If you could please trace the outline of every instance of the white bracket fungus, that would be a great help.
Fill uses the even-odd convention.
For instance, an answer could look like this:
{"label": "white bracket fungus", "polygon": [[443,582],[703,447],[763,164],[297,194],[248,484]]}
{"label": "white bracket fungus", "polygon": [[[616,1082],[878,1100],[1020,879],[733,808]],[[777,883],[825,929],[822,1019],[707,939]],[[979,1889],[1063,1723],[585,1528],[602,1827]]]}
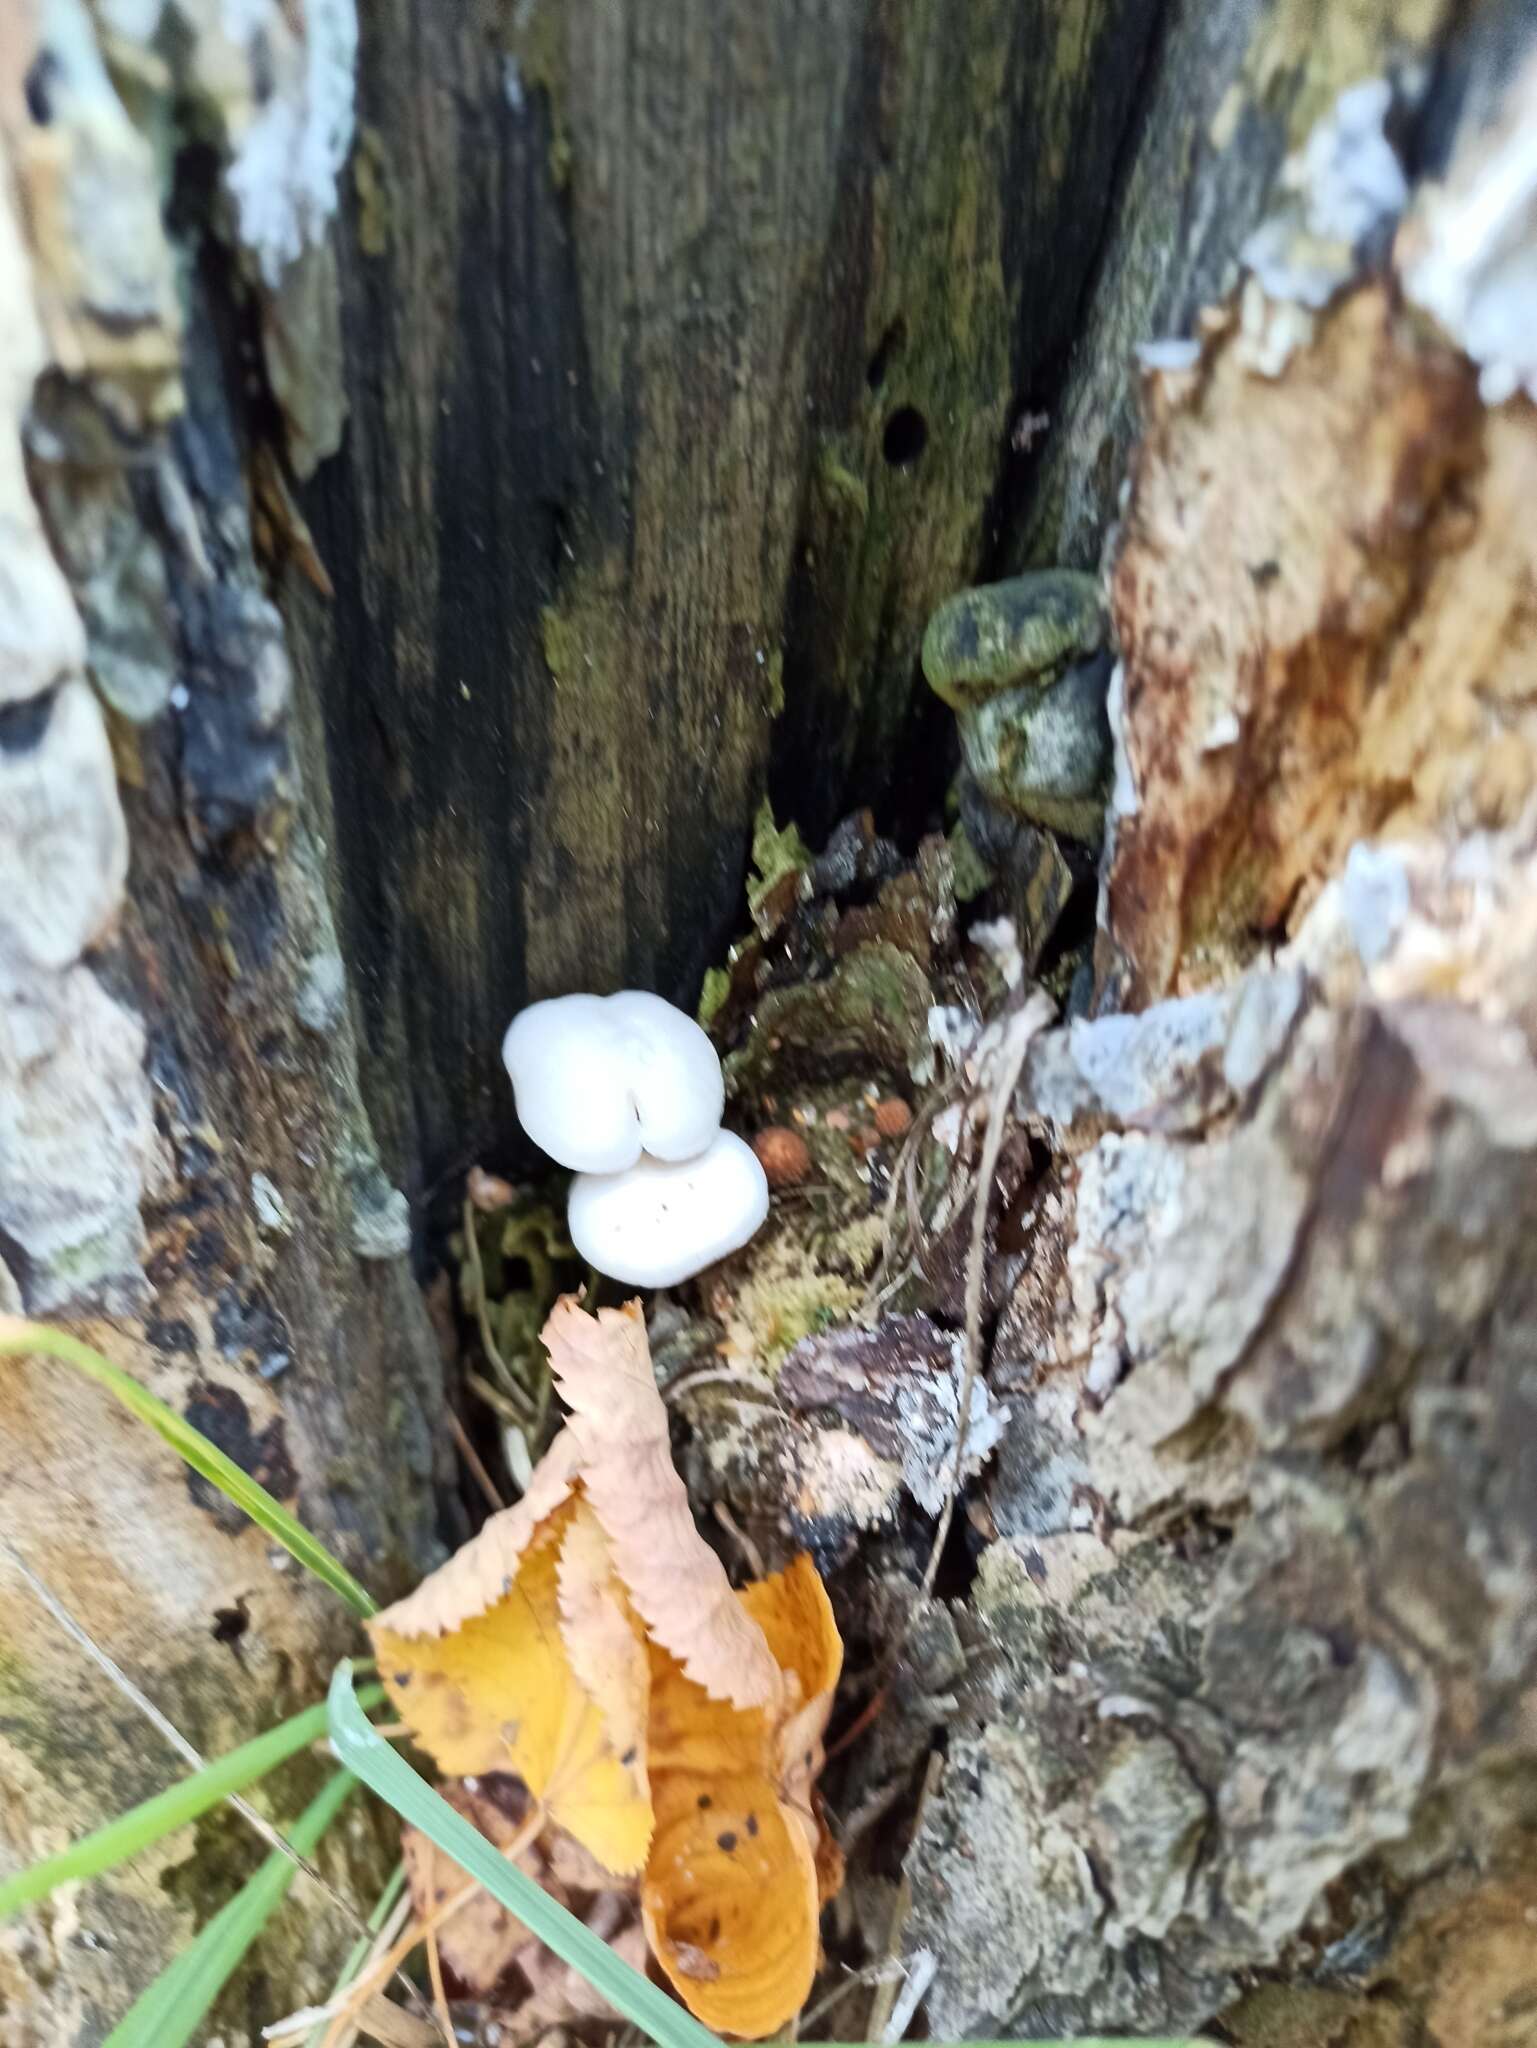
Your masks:
{"label": "white bracket fungus", "polygon": [[502,1051],[523,1129],[557,1162],[576,1170],[567,1213],[572,1243],[598,1270],[628,1285],[673,1286],[746,1242],[766,1218],[769,1196],[763,1169],[749,1146],[719,1126],[725,1099],[719,1059],[705,1031],[683,1012],[650,993],[628,991],[605,998],[581,994],[537,1002],[513,1018]]}
{"label": "white bracket fungus", "polygon": [[599,1271],[630,1285],[658,1288],[676,1285],[748,1241],[766,1219],[770,1197],[764,1171],[752,1149],[736,1134],[720,1129],[704,1152],[691,1160],[668,1162],[645,1157],[626,1172],[611,1175],[579,1174],[573,1182],[568,1203],[568,1230],[575,1249]]}
{"label": "white bracket fungus", "polygon": [[559,1163],[581,1172],[612,1173],[634,1166],[644,1152],[663,1160],[687,1160],[706,1150],[719,1126],[725,1098],[719,1058],[705,1032],[689,1016],[653,994],[629,991],[605,998],[580,993],[537,1003],[515,1016],[503,1042],[503,1057],[513,1085],[518,1116],[528,1134]]}

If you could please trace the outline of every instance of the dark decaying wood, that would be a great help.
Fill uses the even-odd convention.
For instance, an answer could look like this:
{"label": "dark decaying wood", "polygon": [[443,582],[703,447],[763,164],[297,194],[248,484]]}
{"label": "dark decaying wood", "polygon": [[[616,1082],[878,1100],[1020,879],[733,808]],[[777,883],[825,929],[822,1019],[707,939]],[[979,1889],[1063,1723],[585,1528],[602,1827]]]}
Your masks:
{"label": "dark decaying wood", "polygon": [[[1532,8],[1379,0],[689,0],[261,1],[23,0],[0,20],[0,1279],[4,1302],[83,1328],[295,1506],[381,1594],[402,1587],[463,1525],[442,1429],[444,1369],[418,1287],[466,1165],[517,1156],[499,1036],[529,997],[632,982],[688,1003],[737,926],[752,822],[765,793],[816,842],[857,803],[908,836],[940,811],[954,740],[915,667],[925,617],[955,587],[1026,564],[1097,562],[1117,513],[1139,414],[1135,344],[1206,332],[1198,366],[1163,364],[1112,595],[1129,662],[1116,730],[1147,803],[1113,802],[1097,1006],[1258,976],[1369,832],[1428,839],[1406,884],[1427,930],[1455,923],[1457,845],[1484,827],[1512,833],[1527,793],[1530,565],[1509,537],[1531,502],[1529,421],[1404,307],[1380,246],[1344,252],[1372,272],[1258,399],[1239,255],[1286,198],[1284,165],[1348,86],[1392,79],[1391,130],[1412,179],[1442,174],[1515,73]],[[1302,1365],[1318,1226],[1259,1247],[1294,1266],[1262,1355],[1225,1353],[1173,1453],[1128,1400],[1118,1443],[1062,1451],[1183,1544],[1114,1558],[1127,1601],[1085,1617],[1080,1523],[1001,1529],[1045,1546],[1023,1593],[995,1559],[996,1594],[1126,1668],[1125,1715],[1096,1718],[1025,1649],[966,1737],[978,1781],[1027,1788],[996,1811],[960,1771],[936,1791],[914,1863],[913,1942],[945,1950],[930,2010],[947,2025],[1177,2024],[1208,2015],[1263,1969],[1302,1985],[1292,1938],[1337,1877],[1378,1885],[1437,2044],[1526,2040],[1507,1929],[1530,1909],[1530,1854],[1483,1806],[1498,1753],[1527,1798],[1530,1651],[1511,1612],[1528,1398],[1516,1235],[1529,1216],[1527,1072],[1498,1012],[1519,978],[1519,888],[1481,950],[1426,995],[1422,928],[1392,990],[1325,955],[1273,1064],[1171,1137],[1124,1097],[1060,1117],[1058,1252],[1089,1257],[1113,1195],[1136,1301],[1101,1288],[1163,1396],[1222,1346],[1203,1324],[1160,1347],[1146,1290],[1175,1252],[1145,1234],[1164,1197],[1093,1150],[1159,1146],[1204,1189],[1177,1255],[1217,1260],[1216,1305],[1249,1254],[1217,1231],[1273,1169],[1351,1245],[1327,1280],[1360,1375],[1313,1398]],[[53,1366],[0,1368],[0,1534],[203,1750],[217,1751],[318,1694],[346,1623],[160,1447]],[[0,1935],[0,2033],[21,2045],[94,2042],[255,1862],[261,1848],[223,1815]],[[166,1782],[174,1768],[0,1557],[0,1858],[9,1869]],[[1410,1787],[1373,1753],[1326,1846],[1298,1824],[1307,1879],[1281,1897],[1244,1805],[1310,1774],[1336,1708],[1368,1752],[1385,1727],[1418,1773]],[[346,1930],[299,1891],[220,2014],[235,2040],[322,1990]],[[1044,1245],[1034,1294],[1004,1313],[1006,1388],[1037,1453],[1064,1416],[1031,1377],[1073,1350]],[[1290,434],[1291,405],[1340,465],[1340,436],[1404,433],[1401,460],[1344,469],[1305,506],[1239,507]],[[1420,1268],[1433,1335],[1364,1357],[1382,1262]],[[1486,1939],[1506,2032],[1470,2032],[1436,1940]],[[987,1974],[948,1857],[1003,1886],[1012,1975]],[[323,1858],[362,1897],[390,1847],[359,1804]],[[1274,1638],[1299,1701],[1296,1742],[1269,1726],[1263,1644]],[[1215,753],[1181,721],[1194,675],[1242,741]],[[1177,1928],[1193,1842],[1219,1935]],[[1016,1883],[1018,1815],[1063,1808],[1025,1847],[1062,1885]],[[1431,1235],[1393,1191],[1428,1147]],[[1371,746],[1343,757],[1321,715],[1342,693]],[[1255,599],[1248,537],[1284,561],[1275,609]],[[1182,506],[1206,489],[1214,564],[1191,558]],[[1517,836],[1493,859],[1499,915],[1530,854]],[[1431,1820],[1468,1785],[1480,1816],[1432,1841]],[[1171,1500],[1136,1495],[1133,1476],[1172,1457]],[[1399,1560],[1431,1523],[1446,1537],[1417,1578]],[[301,1759],[276,1797],[292,1813],[322,1767]],[[1495,616],[1487,674],[1452,658]],[[1497,1196],[1483,1250],[1456,1213]],[[1221,1570],[1226,1634],[1195,1614]],[[1432,1891],[1483,1857],[1481,1888]],[[1418,1860],[1379,1861],[1398,1823]],[[1349,545],[1382,603],[1340,573]]]}

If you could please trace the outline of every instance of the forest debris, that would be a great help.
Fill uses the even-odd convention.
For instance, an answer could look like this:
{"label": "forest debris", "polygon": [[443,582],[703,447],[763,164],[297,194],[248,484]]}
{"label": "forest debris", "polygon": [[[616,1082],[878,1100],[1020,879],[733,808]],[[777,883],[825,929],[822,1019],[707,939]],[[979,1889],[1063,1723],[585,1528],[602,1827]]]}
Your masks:
{"label": "forest debris", "polygon": [[[477,1890],[464,1906],[438,1926],[437,1939],[442,1960],[470,1997],[491,1997],[511,1969],[538,1944],[525,1926],[484,1890]],[[505,1773],[445,1780],[438,1786],[445,1800],[501,1850],[514,1844],[530,1803],[515,1779]],[[464,1884],[464,1872],[416,1827],[402,1829],[402,1852],[413,1909],[421,1921]],[[564,1905],[570,1903],[566,1888],[556,1881],[541,1843],[525,1845],[513,1860]]]}
{"label": "forest debris", "polygon": [[638,1306],[588,1317],[569,1298],[558,1304],[545,1333],[553,1374],[574,1411],[516,1508],[505,1510],[415,1593],[370,1624],[383,1680],[401,1716],[443,1769],[457,1775],[514,1771],[553,1822],[618,1876],[642,1872],[644,1925],[654,1952],[696,2014],[748,2037],[772,2032],[800,2009],[816,1967],[820,1828],[812,1793],[842,1652],[827,1596],[808,1557],[736,1594],[694,1525],[670,1456],[666,1411],[654,1383]]}
{"label": "forest debris", "polygon": [[1537,419],[1515,407],[1485,412],[1469,365],[1414,334],[1385,285],[1367,284],[1337,302],[1277,379],[1256,379],[1241,363],[1230,326],[1216,323],[1197,379],[1147,381],[1147,433],[1137,456],[1111,592],[1125,675],[1111,702],[1120,753],[1097,960],[1101,997],[1134,1009],[1165,993],[1232,978],[1265,936],[1289,933],[1358,839],[1509,824],[1537,785],[1537,713],[1526,611],[1537,568],[1537,534],[1526,511],[1537,495]]}
{"label": "forest debris", "polygon": [[[828,1407],[843,1417],[881,1457],[899,1466],[904,1485],[927,1514],[938,1515],[951,1482],[958,1429],[958,1408],[965,1361],[964,1338],[940,1328],[923,1315],[887,1316],[871,1329],[848,1328],[805,1339],[795,1347],[780,1369],[778,1387],[788,1406],[801,1412]],[[1009,1410],[992,1401],[980,1378],[972,1385],[965,1474],[970,1477],[980,1470],[1001,1438]]]}
{"label": "forest debris", "polygon": [[884,939],[859,947],[839,961],[829,978],[772,990],[759,1001],[747,1041],[725,1061],[728,1087],[735,1094],[761,1091],[785,1074],[827,1075],[853,1066],[875,1071],[900,1083],[929,1076],[932,1059],[926,1030],[932,990],[921,968],[910,955]]}
{"label": "forest debris", "polygon": [[580,1447],[582,1485],[614,1549],[618,1568],[653,1639],[678,1658],[688,1676],[713,1696],[743,1707],[764,1707],[780,1694],[780,1672],[760,1631],[747,1620],[717,1558],[696,1532],[684,1487],[672,1463],[667,1416],[652,1373],[643,1319],[636,1304],[624,1312],[605,1310],[593,1319],[567,1298],[553,1311],[545,1336],[557,1389],[573,1411],[568,1429]]}
{"label": "forest debris", "polygon": [[561,1430],[540,1461],[521,1499],[485,1523],[477,1534],[410,1594],[387,1610],[384,1618],[392,1632],[406,1638],[429,1637],[451,1632],[488,1609],[515,1578],[522,1559],[540,1527],[570,1498],[579,1470],[579,1446],[569,1431]]}
{"label": "forest debris", "polygon": [[568,1501],[536,1532],[508,1586],[486,1609],[442,1634],[407,1636],[391,1626],[392,1610],[370,1625],[383,1679],[402,1718],[443,1770],[460,1777],[499,1770],[516,1772],[549,1814],[617,1875],[633,1874],[644,1862],[652,1821],[642,1758],[634,1747],[632,1697],[622,1684],[611,1695],[592,1696],[580,1682],[569,1648],[559,1586],[561,1549],[579,1510]]}
{"label": "forest debris", "polygon": [[757,2039],[799,2012],[811,1988],[817,1961],[822,1872],[830,1868],[812,1792],[822,1761],[822,1740],[841,1666],[842,1646],[820,1578],[805,1555],[786,1570],[743,1590],[742,1607],[762,1630],[797,1702],[789,1713],[740,1713],[708,1700],[669,1656],[654,1650],[651,1746],[658,1828],[642,1887],[643,1917],[653,1950],[693,2012],[715,2029]]}
{"label": "forest debris", "polygon": [[[859,1305],[860,1289],[848,1270],[840,1270],[830,1255],[821,1256],[803,1240],[810,1234],[798,1216],[783,1230],[772,1230],[755,1247],[753,1256],[720,1304],[726,1327],[725,1355],[740,1370],[774,1373],[793,1346],[806,1336],[852,1315]],[[849,1226],[839,1241],[858,1234],[856,1226]],[[865,1246],[868,1259],[874,1245]]]}
{"label": "forest debris", "polygon": [[[579,2018],[606,2016],[610,2010],[579,1972],[567,1967],[488,1893],[478,1888],[459,1909],[441,1921],[434,1936],[456,1998],[483,2002],[506,2040],[527,2040],[546,2027]],[[620,1885],[567,1838],[558,1835],[518,1846],[531,1803],[515,1777],[493,1774],[483,1778],[445,1781],[442,1796],[560,1903],[572,1911],[633,1967],[644,1970],[646,1943],[634,1884]],[[463,1871],[415,1828],[402,1832],[402,1847],[415,1917],[422,1923],[464,1884]]]}
{"label": "forest debris", "polygon": [[471,1166],[466,1179],[466,1196],[479,1214],[495,1214],[511,1206],[515,1198],[515,1191],[511,1183],[475,1164]]}
{"label": "forest debris", "polygon": [[814,859],[793,821],[781,830],[775,824],[769,800],[765,797],[755,817],[751,853],[753,868],[747,887],[748,906],[754,924],[763,938],[769,937],[795,901],[811,892],[809,874]]}

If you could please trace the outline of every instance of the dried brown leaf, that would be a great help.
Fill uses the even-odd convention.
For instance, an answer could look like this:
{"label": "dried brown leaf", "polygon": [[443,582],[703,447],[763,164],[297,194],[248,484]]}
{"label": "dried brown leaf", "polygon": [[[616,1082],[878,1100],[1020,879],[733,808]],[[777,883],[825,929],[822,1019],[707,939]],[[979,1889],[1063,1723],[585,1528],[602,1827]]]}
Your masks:
{"label": "dried brown leaf", "polygon": [[743,1707],[772,1706],[782,1690],[781,1674],[762,1632],[738,1602],[720,1561],[695,1528],[682,1479],[672,1464],[666,1411],[655,1384],[642,1317],[637,1304],[588,1316],[572,1297],[563,1297],[552,1313],[543,1335],[558,1389],[573,1412],[567,1432],[578,1441],[582,1487],[612,1547],[615,1565],[653,1639],[677,1657],[688,1676],[713,1696]]}

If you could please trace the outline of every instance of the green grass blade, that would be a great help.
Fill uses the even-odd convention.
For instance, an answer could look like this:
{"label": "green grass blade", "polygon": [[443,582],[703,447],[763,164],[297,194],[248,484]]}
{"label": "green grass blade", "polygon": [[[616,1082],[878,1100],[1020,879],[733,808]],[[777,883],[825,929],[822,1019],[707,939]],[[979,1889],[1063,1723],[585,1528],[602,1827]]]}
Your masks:
{"label": "green grass blade", "polygon": [[106,1388],[135,1416],[151,1425],[180,1456],[366,1620],[378,1611],[375,1601],[323,1544],[251,1477],[165,1403],[90,1346],[62,1331],[9,1315],[0,1315],[0,1355],[45,1355],[65,1362]]}
{"label": "green grass blade", "polygon": [[[230,1794],[240,1792],[306,1746],[326,1736],[328,1727],[326,1704],[321,1702],[259,1735],[57,1853],[0,1883],[0,1921],[66,1882],[93,1877],[138,1854],[197,1817]],[[384,1699],[383,1687],[373,1686],[359,1695],[363,1705],[372,1706]]]}
{"label": "green grass blade", "polygon": [[680,2005],[615,1955],[611,1949],[505,1857],[411,1768],[366,1721],[354,1691],[350,1664],[343,1660],[332,1679],[329,1696],[331,1736],[338,1758],[407,1821],[416,1826],[634,2025],[662,2048],[720,2048],[718,2040]]}
{"label": "green grass blade", "polygon": [[[289,1889],[297,1869],[288,1856],[274,1850],[235,1896],[204,1926],[193,1942],[158,1975],[109,2035],[103,2048],[185,2048],[209,2009]],[[287,1840],[302,1857],[310,1855],[358,1781],[345,1769],[336,1773],[292,1826]]]}
{"label": "green grass blade", "polygon": [[[369,1954],[371,1944],[365,1936],[360,1936],[349,1952],[323,2005],[329,2006],[339,2000],[357,1976]],[[406,1881],[405,1863],[399,1862],[365,1923],[370,1935],[377,1935],[387,1919]],[[320,2020],[306,2039],[304,2048],[320,2048],[330,2024],[328,2020]]]}

